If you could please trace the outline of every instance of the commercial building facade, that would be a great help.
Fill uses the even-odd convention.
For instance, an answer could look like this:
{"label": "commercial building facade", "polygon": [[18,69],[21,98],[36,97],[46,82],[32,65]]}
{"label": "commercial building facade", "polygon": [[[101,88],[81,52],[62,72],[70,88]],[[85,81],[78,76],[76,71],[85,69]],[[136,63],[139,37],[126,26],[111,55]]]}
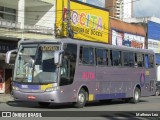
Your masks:
{"label": "commercial building facade", "polygon": [[[56,21],[57,35],[62,36],[67,36],[67,31],[69,28],[70,25],[71,32],[73,33],[73,38],[87,40],[91,41],[98,42],[108,43],[108,38],[109,16],[109,12],[105,9],[100,8],[95,6],[72,0],[70,0],[70,3],[68,3],[67,4],[67,0],[65,1],[57,1],[57,6],[56,4],[57,9],[55,10],[60,11],[64,11],[62,12],[58,12],[60,13],[56,14]],[[70,8],[70,21],[68,21],[67,13],[68,5],[69,4]],[[68,27],[68,23],[70,24]]]}
{"label": "commercial building facade", "polygon": [[152,49],[155,53],[160,53],[160,23],[155,22],[151,21],[148,21],[148,49]]}
{"label": "commercial building facade", "polygon": [[[13,1],[7,0],[1,0],[0,3],[0,93],[9,93],[10,91],[10,86],[13,67],[13,65],[9,65],[5,64],[5,53],[9,50],[11,50],[17,48],[17,44],[19,40],[24,39],[50,39],[54,37],[55,33],[55,5],[55,1],[57,0],[11,0]],[[16,55],[12,55],[12,60],[14,60]]]}
{"label": "commercial building facade", "polygon": [[146,39],[146,47],[147,49],[151,49],[156,53],[160,53],[160,19],[155,17],[138,17],[140,18],[135,18],[125,19],[125,21],[131,24],[139,24],[143,25],[147,34]]}
{"label": "commercial building facade", "polygon": [[137,48],[145,49],[146,47],[146,33],[145,28],[141,25],[136,25],[127,23],[114,18],[112,18],[110,17],[109,25],[110,27],[109,41],[110,41],[109,43],[113,45],[122,46],[132,47]]}

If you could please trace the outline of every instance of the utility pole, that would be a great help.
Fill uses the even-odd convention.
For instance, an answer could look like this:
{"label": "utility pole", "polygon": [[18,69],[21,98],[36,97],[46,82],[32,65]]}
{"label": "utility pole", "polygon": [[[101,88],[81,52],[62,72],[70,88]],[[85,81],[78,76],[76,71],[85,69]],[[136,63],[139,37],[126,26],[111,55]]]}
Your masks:
{"label": "utility pole", "polygon": [[66,29],[67,33],[67,37],[70,37],[70,31],[71,30],[70,26],[71,28],[70,23],[70,0],[67,0],[67,25]]}
{"label": "utility pole", "polygon": [[66,29],[67,33],[67,37],[72,38],[73,38],[73,32],[71,28],[71,17],[70,4],[70,0],[67,0],[67,28]]}

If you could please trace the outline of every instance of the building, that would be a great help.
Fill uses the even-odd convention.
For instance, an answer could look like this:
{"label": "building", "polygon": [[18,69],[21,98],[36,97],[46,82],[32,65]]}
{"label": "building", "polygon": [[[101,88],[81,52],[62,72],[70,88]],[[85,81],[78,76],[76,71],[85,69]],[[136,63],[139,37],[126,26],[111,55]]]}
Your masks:
{"label": "building", "polygon": [[146,32],[144,27],[143,26],[143,25],[132,24],[121,21],[121,20],[110,17],[109,24],[110,28],[109,29],[110,33],[109,34],[109,43],[113,45],[120,46],[124,46],[138,48],[145,49],[146,47]]}
{"label": "building", "polygon": [[[50,39],[54,37],[55,25],[55,2],[56,0],[9,0],[1,0],[0,3],[0,93],[9,93],[10,91],[10,85],[12,73],[12,70],[13,66],[5,64],[5,53],[9,50],[15,49],[17,46],[17,42],[21,39]],[[13,55],[13,59],[14,61],[14,57]]]}
{"label": "building", "polygon": [[109,9],[110,13],[110,16],[123,20],[125,18],[131,18],[133,13],[132,14],[133,10],[133,1],[131,0],[105,0],[105,8]]}
{"label": "building", "polygon": [[[106,9],[98,7],[94,5],[84,3],[79,1],[71,0],[70,0],[69,5],[70,3],[70,9],[72,10],[70,13],[70,22],[68,22],[67,7],[68,9],[68,1],[59,1],[61,0],[57,1],[57,11],[62,11],[64,12],[60,14],[57,14],[56,18],[57,37],[60,36],[68,36],[68,33],[72,33],[71,37],[76,39],[80,39],[98,42],[101,42],[108,43],[108,33],[109,13]],[[69,28],[70,25],[70,29],[65,29],[68,28]]]}
{"label": "building", "polygon": [[134,24],[139,24],[143,25],[147,34],[146,39],[147,44],[146,45],[148,49],[152,49],[155,53],[160,53],[160,18],[152,17],[139,17],[135,18],[123,19],[125,20],[123,21]]}

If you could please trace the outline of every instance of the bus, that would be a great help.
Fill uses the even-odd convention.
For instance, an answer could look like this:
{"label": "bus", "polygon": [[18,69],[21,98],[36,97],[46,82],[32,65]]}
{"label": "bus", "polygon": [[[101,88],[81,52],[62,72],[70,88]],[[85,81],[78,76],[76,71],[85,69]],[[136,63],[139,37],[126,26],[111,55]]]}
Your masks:
{"label": "bus", "polygon": [[156,70],[157,76],[156,87],[155,96],[159,96],[160,92],[160,73],[159,75],[160,71],[160,53],[155,53],[156,63]]}
{"label": "bus", "polygon": [[155,91],[156,70],[155,67],[155,55],[152,50],[124,47],[115,46],[107,44],[87,41],[78,40],[67,38],[59,38],[51,40],[28,40],[20,41],[18,46],[18,50],[14,50],[6,52],[6,63],[10,63],[10,57],[13,52],[18,52],[16,57],[12,83],[12,91],[14,100],[19,101],[33,101],[38,102],[40,106],[45,107],[49,106],[52,103],[73,103],[75,107],[80,108],[85,106],[86,102],[95,101],[108,102],[114,99],[122,99],[128,102],[136,103],[140,101],[140,97],[154,95]]}

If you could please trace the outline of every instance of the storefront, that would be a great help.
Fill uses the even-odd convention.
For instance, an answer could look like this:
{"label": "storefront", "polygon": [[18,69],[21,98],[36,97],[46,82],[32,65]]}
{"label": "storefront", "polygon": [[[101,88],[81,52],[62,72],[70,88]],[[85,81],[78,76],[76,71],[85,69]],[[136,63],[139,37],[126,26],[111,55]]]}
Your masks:
{"label": "storefront", "polygon": [[[11,89],[11,82],[13,67],[13,65],[9,65],[5,63],[5,53],[10,50],[17,48],[17,41],[10,41],[2,39],[0,39],[0,94],[5,93],[10,93]],[[11,59],[11,60],[14,64],[15,56],[17,55],[13,55]]]}

